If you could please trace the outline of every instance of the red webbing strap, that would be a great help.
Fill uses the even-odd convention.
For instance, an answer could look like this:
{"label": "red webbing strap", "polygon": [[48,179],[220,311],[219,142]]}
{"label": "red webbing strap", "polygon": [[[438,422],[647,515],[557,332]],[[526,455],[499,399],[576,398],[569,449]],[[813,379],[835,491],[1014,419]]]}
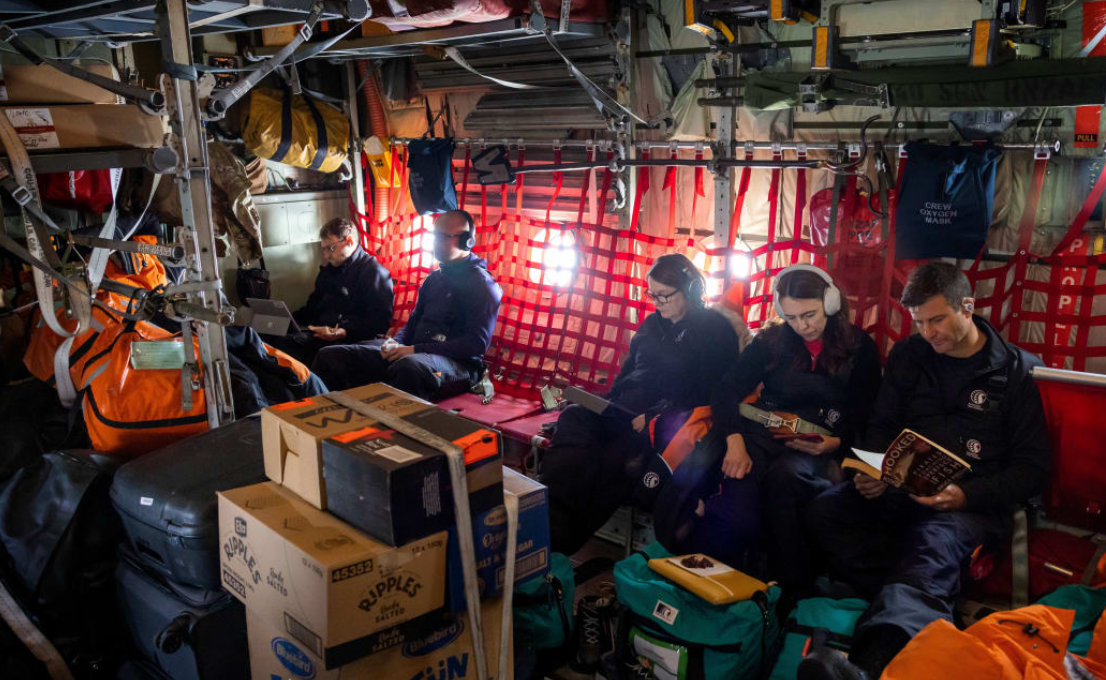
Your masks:
{"label": "red webbing strap", "polygon": [[[675,223],[677,199],[676,195],[677,175],[677,166],[669,166],[666,170],[662,188],[669,190],[669,201],[668,220],[666,232],[666,236],[670,237],[674,237],[675,233]],[[678,159],[678,152],[675,147],[671,149],[670,157],[673,161]]]}
{"label": "red webbing strap", "polygon": [[[1015,256],[1014,292],[1011,307],[1011,319],[1008,340],[1016,344],[1020,342],[1020,329],[1021,325],[1020,314],[1022,307],[1024,288],[1023,283],[1025,279],[1034,224],[1047,164],[1047,158],[1039,158],[1035,160],[1030,192],[1025,203],[1019,225],[1019,239],[1018,250]],[[992,311],[992,319],[997,318],[998,311],[1002,306],[1002,298],[998,294],[1000,280],[1004,282],[1005,276],[995,280],[995,294]],[[1086,214],[1089,218],[1090,211]]]}
{"label": "red webbing strap", "polygon": [[[396,188],[396,174],[398,170],[399,158],[399,154],[398,145],[392,145],[391,150],[391,162],[389,184],[390,190],[393,191],[399,192],[402,190]],[[394,214],[392,210],[392,205],[388,205],[389,213],[386,219],[390,219]]]}
{"label": "red webbing strap", "polygon": [[397,192],[397,196],[396,209],[393,216],[397,218],[402,218],[404,208],[406,207],[406,196],[408,189],[409,171],[408,162],[409,150],[405,147],[401,155],[402,168],[401,173],[400,186]]}
{"label": "red webbing strap", "polygon": [[[487,187],[481,182],[481,228],[487,228]],[[486,145],[482,145],[482,151],[486,149]]]}
{"label": "red webbing strap", "polygon": [[[525,174],[518,174],[515,195],[515,217],[516,221],[521,220],[524,191],[524,186]],[[518,168],[524,167],[525,159],[525,148],[520,143],[518,154]]]}
{"label": "red webbing strap", "polygon": [[468,182],[470,169],[471,153],[471,148],[469,144],[465,144],[465,154],[463,162],[463,176],[461,194],[459,202],[459,209],[464,210],[466,202]]}
{"label": "red webbing strap", "polygon": [[[583,225],[583,220],[587,197],[590,189],[590,182],[592,174],[592,170],[586,170],[584,174],[579,203],[577,221],[577,230]],[[589,146],[586,151],[587,163],[594,162],[596,155],[595,148]]]}
{"label": "red webbing strap", "polygon": [[1085,267],[1083,282],[1084,291],[1080,300],[1078,314],[1080,321],[1078,325],[1075,344],[1076,352],[1073,356],[1073,370],[1080,371],[1086,371],[1087,349],[1091,325],[1090,319],[1095,296],[1087,291],[1092,290],[1097,278],[1099,258],[1091,258]]}
{"label": "red webbing strap", "polygon": [[[802,237],[803,218],[807,203],[807,180],[805,168],[799,168],[797,172],[792,234],[792,249],[790,261],[791,265],[798,263],[800,250],[798,245]],[[805,150],[798,150],[797,155],[797,160],[807,160],[807,154]]]}
{"label": "red webbing strap", "polygon": [[[649,189],[649,180],[650,170],[649,166],[639,166],[637,170],[637,179],[635,195],[632,212],[630,231],[637,233],[642,199]],[[643,149],[641,156],[643,160],[650,160],[650,154],[648,149]]]}
{"label": "red webbing strap", "polygon": [[890,313],[892,305],[896,302],[892,296],[892,283],[895,261],[896,217],[898,199],[900,195],[904,171],[908,158],[900,153],[896,171],[896,184],[893,196],[888,200],[888,206],[880,206],[889,211],[888,224],[888,237],[883,256],[883,269],[880,287],[880,294],[885,297],[882,304],[878,305],[877,320],[877,327],[875,337],[877,348],[881,356],[885,356],[886,341],[890,328]]}
{"label": "red webbing strap", "polygon": [[[697,166],[694,172],[694,186],[691,217],[690,223],[694,224],[697,207],[698,197],[705,197],[704,174],[704,168]],[[703,149],[696,149],[695,154],[695,161],[703,160],[704,154]],[[689,238],[693,238],[694,234],[692,230],[689,235]]]}
{"label": "red webbing strap", "polygon": [[[767,230],[767,246],[765,256],[765,276],[762,282],[762,292],[760,304],[759,319],[762,325],[767,319],[767,304],[774,277],[774,250],[776,234],[776,224],[780,192],[781,174],[780,168],[772,168],[768,199],[769,203],[769,214]],[[773,161],[782,161],[782,151],[774,151],[772,157]],[[736,235],[732,245],[736,243]]]}
{"label": "red webbing strap", "polygon": [[[731,218],[730,231],[730,242],[727,246],[731,249],[735,247],[739,233],[741,215],[746,196],[749,186],[751,174],[751,168],[747,166],[742,169],[739,186]],[[745,155],[745,160],[750,161],[753,159],[753,152],[747,149]]]}
{"label": "red webbing strap", "polygon": [[1055,356],[1054,348],[1059,344],[1066,348],[1070,342],[1070,326],[1064,325],[1064,329],[1069,329],[1062,341],[1057,337],[1057,315],[1064,300],[1064,294],[1060,292],[1063,270],[1059,263],[1053,262],[1049,268],[1049,291],[1046,306],[1046,318],[1043,339],[1046,349],[1042,357],[1046,367],[1063,368],[1064,361],[1061,356],[1060,366],[1054,366]]}
{"label": "red webbing strap", "polygon": [[[500,220],[501,222],[507,218],[507,199],[508,185],[505,183],[501,183],[501,207]],[[510,147],[507,146],[506,154],[507,162],[510,163]]]}
{"label": "red webbing strap", "polygon": [[[561,191],[563,182],[563,173],[559,172],[553,173],[554,187],[551,197],[547,206],[545,221],[547,227],[549,226],[551,210]],[[561,164],[561,150],[559,146],[553,148],[553,160],[554,164]]]}
{"label": "red webbing strap", "polygon": [[1080,211],[1062,240],[1053,251],[1053,255],[1057,255],[1068,249],[1074,239],[1081,234],[1092,213],[1101,200],[1103,193],[1106,188],[1106,171],[1102,171],[1099,175]]}
{"label": "red webbing strap", "polygon": [[[601,239],[601,233],[606,230],[604,226],[606,198],[611,185],[613,177],[609,165],[604,170],[604,177],[598,204],[598,213],[596,229],[596,252]],[[615,278],[612,274],[605,277],[604,299],[601,316],[603,325],[607,323],[609,308],[612,297],[612,288]],[[613,272],[616,263],[613,256],[617,251],[617,233],[610,233],[612,258],[607,270]],[[605,335],[601,326],[599,336],[596,340],[596,360],[601,351],[600,346],[605,344]],[[609,151],[607,157],[608,163],[613,159],[614,155],[613,151]]]}

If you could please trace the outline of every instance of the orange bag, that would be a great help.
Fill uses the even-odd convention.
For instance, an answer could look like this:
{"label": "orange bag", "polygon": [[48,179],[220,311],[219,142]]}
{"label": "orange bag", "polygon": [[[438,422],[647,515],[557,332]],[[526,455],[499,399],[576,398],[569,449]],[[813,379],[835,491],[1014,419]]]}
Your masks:
{"label": "orange bag", "polygon": [[101,333],[98,343],[106,346],[85,362],[81,370],[81,379],[76,383],[82,390],[84,419],[94,450],[134,457],[164,446],[182,438],[209,429],[203,388],[193,392],[193,407],[186,412],[182,407],[182,374],[180,370],[135,370],[131,363],[131,343],[138,340],[178,342],[171,334],[150,324],[140,322],[132,324],[115,323]]}
{"label": "orange bag", "polygon": [[[127,258],[130,272],[119,266],[114,259],[109,259],[104,271],[104,279],[116,281],[127,285],[150,290],[167,283],[166,270],[159,258],[154,255],[118,252],[117,257]],[[64,339],[47,327],[36,310],[34,321],[34,326],[23,360],[25,366],[32,375],[45,382],[54,383],[54,357]],[[103,309],[95,306],[92,310],[93,326],[80,334],[73,344],[70,353],[70,371],[74,384],[78,383],[83,361],[96,353],[94,345],[100,330],[120,320]],[[125,311],[130,301],[124,296],[101,290],[96,297],[114,309]],[[72,331],[77,325],[76,319],[67,318],[62,308],[56,311],[60,324],[68,331]],[[140,235],[130,239],[136,242],[156,244],[156,237]]]}

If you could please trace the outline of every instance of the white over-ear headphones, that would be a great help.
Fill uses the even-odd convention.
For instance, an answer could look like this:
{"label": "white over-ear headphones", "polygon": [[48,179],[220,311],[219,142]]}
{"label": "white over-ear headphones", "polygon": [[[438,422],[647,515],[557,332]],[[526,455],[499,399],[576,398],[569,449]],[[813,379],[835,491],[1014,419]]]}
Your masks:
{"label": "white over-ear headphones", "polygon": [[[776,275],[777,282],[782,281],[783,277],[792,272],[799,271],[806,271],[816,274],[828,284],[824,293],[823,300],[824,311],[827,316],[831,316],[840,311],[842,302],[841,293],[828,273],[817,267],[807,264],[796,264],[785,268]],[[779,295],[774,295],[773,299],[776,312],[781,318],[784,314]]]}

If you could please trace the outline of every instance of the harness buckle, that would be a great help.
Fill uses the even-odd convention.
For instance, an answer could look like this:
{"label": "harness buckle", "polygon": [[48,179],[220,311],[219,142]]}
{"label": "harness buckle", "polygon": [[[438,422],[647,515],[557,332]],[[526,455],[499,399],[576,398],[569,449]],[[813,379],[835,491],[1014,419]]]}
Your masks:
{"label": "harness buckle", "polygon": [[12,198],[22,207],[30,203],[33,197],[30,191],[25,187],[20,185],[11,191]]}

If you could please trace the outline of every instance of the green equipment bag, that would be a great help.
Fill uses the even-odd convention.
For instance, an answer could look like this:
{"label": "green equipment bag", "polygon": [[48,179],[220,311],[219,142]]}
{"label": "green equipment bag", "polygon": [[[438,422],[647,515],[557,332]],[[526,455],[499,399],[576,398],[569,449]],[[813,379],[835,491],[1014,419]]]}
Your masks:
{"label": "green equipment bag", "polygon": [[783,646],[768,680],[795,680],[798,667],[808,649],[814,646],[813,638],[828,646],[847,652],[851,646],[853,633],[856,622],[869,605],[866,601],[855,598],[840,599],[822,598],[811,598],[799,601],[785,623]]}
{"label": "green equipment bag", "polygon": [[1040,599],[1037,604],[1063,609],[1074,610],[1075,616],[1066,651],[1079,656],[1085,656],[1089,649],[1096,624],[1106,608],[1106,589],[1077,585],[1064,585]]}
{"label": "green equipment bag", "polygon": [[652,543],[643,550],[617,563],[614,569],[615,586],[619,602],[629,610],[624,647],[620,651],[626,657],[636,657],[638,664],[655,678],[667,680],[738,680],[758,678],[770,663],[780,631],[776,608],[781,590],[774,585],[752,599],[724,605],[713,605],[648,568],[647,560],[672,556],[658,543]]}
{"label": "green equipment bag", "polygon": [[550,560],[550,570],[544,578],[535,578],[516,585],[513,596],[513,615],[515,644],[517,648],[527,647],[534,650],[554,649],[571,642],[574,621],[573,610],[575,587],[573,567],[568,557],[558,553],[552,553]]}

